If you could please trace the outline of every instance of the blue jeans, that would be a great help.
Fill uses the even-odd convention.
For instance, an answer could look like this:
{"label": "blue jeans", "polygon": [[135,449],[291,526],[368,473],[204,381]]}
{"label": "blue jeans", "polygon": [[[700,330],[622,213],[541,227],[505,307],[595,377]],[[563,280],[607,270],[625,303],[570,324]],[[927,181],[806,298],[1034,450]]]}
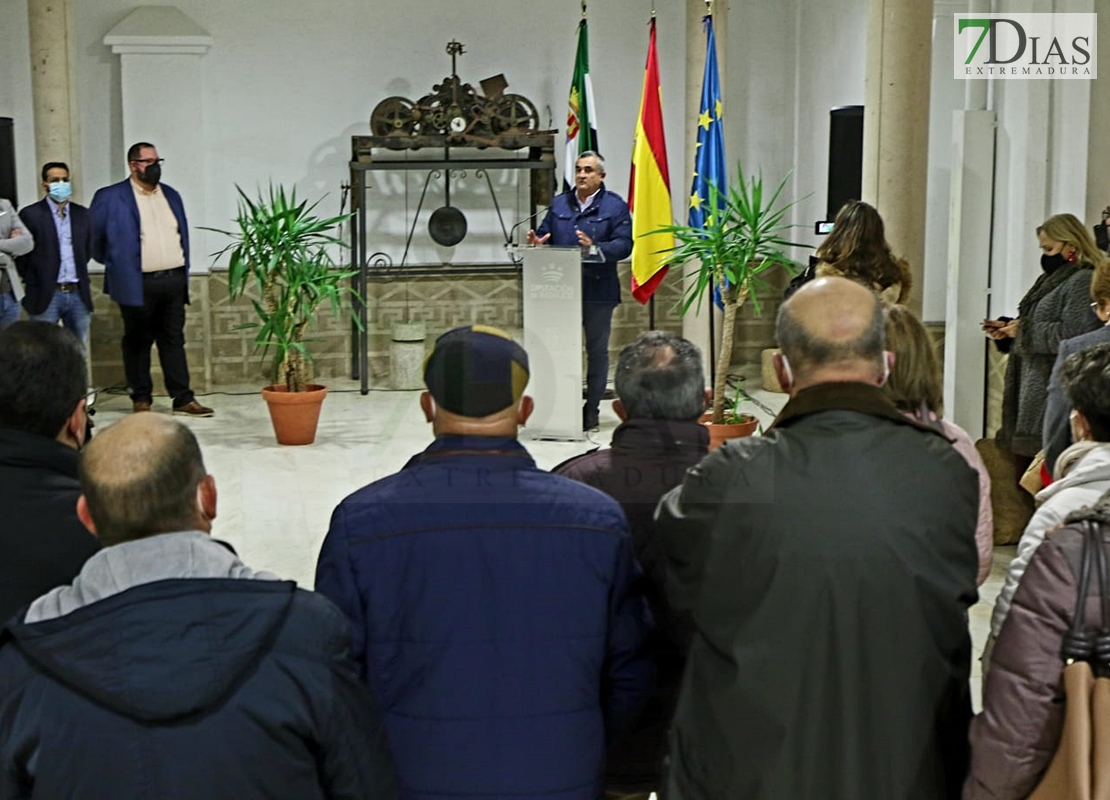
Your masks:
{"label": "blue jeans", "polygon": [[604,393],[608,376],[609,356],[608,348],[611,326],[611,320],[616,304],[609,302],[582,302],[582,320],[587,358],[586,391],[586,400],[584,406],[584,419],[593,422],[598,418],[600,402]]}
{"label": "blue jeans", "polygon": [[31,315],[29,319],[57,324],[60,320],[64,328],[74,335],[81,344],[83,350],[88,351],[86,342],[90,323],[90,315],[81,298],[80,294],[76,291],[64,292],[56,289],[48,306],[42,313]]}
{"label": "blue jeans", "polygon": [[20,304],[15,298],[13,293],[10,291],[0,295],[0,331],[19,320],[21,308]]}

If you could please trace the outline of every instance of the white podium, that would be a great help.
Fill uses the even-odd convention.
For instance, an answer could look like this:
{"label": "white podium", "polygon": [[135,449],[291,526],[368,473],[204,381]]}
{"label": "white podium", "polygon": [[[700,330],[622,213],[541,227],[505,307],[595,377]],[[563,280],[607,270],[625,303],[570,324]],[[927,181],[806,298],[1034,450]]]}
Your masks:
{"label": "white podium", "polygon": [[582,287],[581,248],[541,246],[523,248],[522,273],[524,347],[528,354],[530,365],[530,382],[526,393],[534,397],[535,409],[523,433],[533,439],[581,441],[586,438],[582,428],[583,389],[582,356],[583,338],[581,317]]}

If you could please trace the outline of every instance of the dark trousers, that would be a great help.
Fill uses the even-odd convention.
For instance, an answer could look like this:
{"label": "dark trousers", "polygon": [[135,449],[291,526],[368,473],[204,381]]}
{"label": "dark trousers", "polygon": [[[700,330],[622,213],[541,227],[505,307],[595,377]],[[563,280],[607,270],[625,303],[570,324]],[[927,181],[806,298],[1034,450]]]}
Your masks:
{"label": "dark trousers", "polygon": [[584,406],[584,417],[592,421],[597,419],[601,400],[605,390],[608,375],[609,359],[608,347],[611,328],[611,318],[616,305],[610,302],[582,302],[582,321],[584,332],[587,359],[586,388],[586,400]]}
{"label": "dark trousers", "polygon": [[193,401],[194,396],[189,387],[190,381],[184,346],[185,300],[187,292],[187,276],[184,267],[173,270],[143,274],[144,306],[120,306],[124,327],[122,350],[125,372],[133,401],[151,401],[153,388],[150,371],[152,343],[156,345],[167,391],[173,400],[173,407],[179,408]]}

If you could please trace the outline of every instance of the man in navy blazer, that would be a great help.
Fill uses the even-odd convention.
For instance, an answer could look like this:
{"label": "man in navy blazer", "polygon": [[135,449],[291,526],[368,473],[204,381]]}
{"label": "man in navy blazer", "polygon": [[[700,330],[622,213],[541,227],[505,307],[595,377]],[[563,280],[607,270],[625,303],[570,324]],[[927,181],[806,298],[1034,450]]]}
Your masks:
{"label": "man in navy blazer", "polygon": [[21,219],[34,238],[35,246],[31,252],[16,259],[16,266],[26,286],[22,304],[32,320],[63,324],[85,348],[89,325],[89,316],[93,310],[87,265],[90,253],[91,231],[88,209],[71,201],[71,188],[69,168],[64,162],[48,162],[42,168],[44,199],[20,209]]}
{"label": "man in navy blazer", "polygon": [[105,265],[105,291],[119,304],[124,326],[122,346],[125,371],[135,412],[151,410],[153,386],[150,371],[150,348],[155,343],[174,413],[197,417],[212,416],[213,410],[198,404],[190,387],[184,343],[185,307],[188,303],[189,243],[188,226],[181,197],[173,188],[161,183],[161,159],[152,143],[138,142],[128,149],[129,179],[96,191],[90,209],[93,231],[92,256]]}

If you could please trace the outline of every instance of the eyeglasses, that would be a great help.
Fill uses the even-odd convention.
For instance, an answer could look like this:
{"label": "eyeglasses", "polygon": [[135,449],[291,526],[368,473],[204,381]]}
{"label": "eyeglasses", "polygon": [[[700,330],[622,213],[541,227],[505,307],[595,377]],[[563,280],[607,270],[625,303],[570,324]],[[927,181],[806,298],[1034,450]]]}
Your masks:
{"label": "eyeglasses", "polygon": [[161,158],[157,158],[155,159],[138,159],[132,160],[132,163],[136,163],[148,166],[150,165],[157,164],[161,165],[161,164],[165,163],[165,159]]}

